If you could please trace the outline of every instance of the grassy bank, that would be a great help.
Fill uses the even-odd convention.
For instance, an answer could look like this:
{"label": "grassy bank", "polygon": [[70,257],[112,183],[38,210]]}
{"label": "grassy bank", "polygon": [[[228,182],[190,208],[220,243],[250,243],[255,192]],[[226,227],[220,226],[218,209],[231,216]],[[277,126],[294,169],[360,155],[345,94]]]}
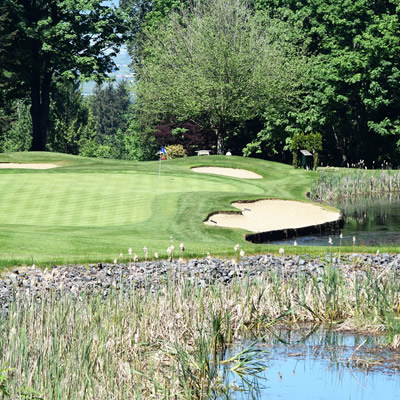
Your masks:
{"label": "grassy bank", "polygon": [[39,302],[35,299],[16,299],[11,306],[9,317],[0,320],[0,364],[3,392],[9,393],[9,398],[62,399],[80,398],[91,399],[107,398],[112,399],[188,399],[229,398],[234,389],[232,382],[225,379],[224,370],[249,379],[268,364],[267,354],[261,354],[254,348],[229,360],[224,359],[225,349],[231,344],[262,337],[266,333],[274,330],[274,324],[278,321],[293,327],[309,322],[348,329],[384,333],[387,337],[387,344],[397,348],[400,343],[400,313],[399,281],[395,271],[387,270],[383,273],[358,267],[351,273],[341,273],[339,268],[329,268],[319,277],[299,277],[295,279],[269,274],[251,280],[246,277],[234,280],[230,286],[215,284],[205,288],[191,285],[183,279],[174,282],[168,278],[158,289],[151,291],[143,289],[129,292],[121,288],[104,299],[102,293],[75,297],[50,295]]}

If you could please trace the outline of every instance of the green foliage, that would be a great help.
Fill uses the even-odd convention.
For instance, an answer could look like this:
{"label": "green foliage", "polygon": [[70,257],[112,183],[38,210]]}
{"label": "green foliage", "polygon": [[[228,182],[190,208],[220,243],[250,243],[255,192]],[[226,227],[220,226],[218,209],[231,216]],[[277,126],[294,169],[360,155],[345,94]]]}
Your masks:
{"label": "green foliage", "polygon": [[47,148],[51,151],[61,152],[75,155],[79,154],[79,143],[82,133],[85,129],[86,125],[90,123],[88,119],[89,110],[87,102],[82,97],[79,81],[67,80],[59,78],[54,81],[51,97],[49,131]]}
{"label": "green foliage", "polygon": [[32,138],[31,136],[32,128],[32,122],[27,102],[22,100],[17,100],[12,102],[12,106],[7,110],[2,110],[9,113],[5,117],[7,116],[8,124],[4,123],[0,131],[3,130],[2,135],[0,135],[0,151],[4,152],[25,151],[30,150]]}
{"label": "green foliage", "polygon": [[136,88],[137,101],[143,117],[154,125],[161,122],[175,120],[179,122],[192,121],[201,126],[215,131],[217,139],[217,152],[222,154],[225,141],[233,137],[238,128],[246,121],[261,115],[268,106],[278,99],[286,99],[297,95],[296,87],[304,68],[304,60],[300,57],[301,49],[281,38],[282,23],[271,20],[260,22],[240,0],[208,0],[204,2],[195,2],[192,8],[179,14],[175,13],[154,32],[149,33],[144,47],[145,55],[143,62],[138,70],[138,82]]}
{"label": "green foliage", "polygon": [[0,392],[2,400],[6,395],[6,397],[10,395],[10,393],[7,384],[9,379],[9,375],[13,370],[13,368],[1,368],[0,371]]}
{"label": "green foliage", "polygon": [[178,10],[187,4],[189,0],[120,0],[119,5],[121,9],[125,11],[128,16],[129,31],[128,40],[128,50],[135,63],[139,64],[143,56],[143,42],[145,39],[148,32],[155,32],[174,10]]}
{"label": "green foliage", "polygon": [[293,164],[295,168],[299,168],[301,165],[301,161],[299,158],[300,150],[307,150],[313,154],[313,169],[316,170],[318,163],[319,159],[319,155],[322,150],[322,135],[319,133],[310,133],[306,134],[298,132],[293,135],[290,141],[290,148],[292,152],[293,158]]}
{"label": "green foliage", "polygon": [[7,50],[7,56],[13,60],[12,65],[7,65],[10,71],[18,80],[18,86],[30,93],[33,137],[32,144],[32,150],[45,150],[47,139],[48,122],[50,110],[51,96],[51,86],[56,77],[70,78],[92,78],[98,80],[103,79],[106,73],[110,72],[114,64],[112,59],[123,40],[124,27],[121,13],[109,7],[105,6],[101,0],[66,0],[62,1],[48,0],[37,2],[27,2],[19,0],[5,0],[4,3],[12,21],[12,26],[18,28],[18,34],[13,37],[12,44]]}
{"label": "green foliage", "polygon": [[104,87],[101,85],[97,85],[94,89],[93,93],[90,97],[90,107],[97,125],[98,132],[97,137],[97,142],[102,143],[117,135],[118,130],[126,131],[128,122],[129,113],[131,102],[129,84],[127,81],[122,80],[116,84],[109,83]]}
{"label": "green foliage", "polygon": [[311,78],[303,83],[308,93],[304,98],[301,109],[294,113],[290,113],[288,123],[293,130],[300,130],[305,132],[318,131],[323,134],[325,145],[325,159],[330,163],[351,164],[363,159],[370,165],[375,161],[391,158],[398,159],[395,143],[399,141],[400,113],[399,102],[400,76],[400,6],[398,1],[386,0],[376,2],[369,0],[359,0],[348,2],[335,2],[324,0],[308,0],[300,2],[289,0],[278,2],[271,0],[255,0],[256,9],[268,12],[286,19],[294,26],[299,26],[307,37],[308,48],[314,59]]}
{"label": "green foliage", "polygon": [[186,151],[183,147],[182,145],[170,145],[165,148],[166,152],[167,159],[173,159],[183,157],[187,157],[187,155]]}

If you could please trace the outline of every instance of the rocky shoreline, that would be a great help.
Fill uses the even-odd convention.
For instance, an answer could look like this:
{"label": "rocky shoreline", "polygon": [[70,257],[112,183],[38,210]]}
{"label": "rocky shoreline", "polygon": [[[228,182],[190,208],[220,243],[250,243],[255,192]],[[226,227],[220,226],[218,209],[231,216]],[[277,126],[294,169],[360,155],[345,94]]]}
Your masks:
{"label": "rocky shoreline", "polygon": [[341,273],[352,277],[366,274],[371,268],[379,273],[393,272],[400,273],[400,254],[383,254],[378,255],[355,254],[342,256],[340,260],[334,256],[327,255],[321,258],[312,258],[308,255],[296,256],[283,256],[263,255],[244,257],[238,262],[231,260],[214,258],[165,261],[167,260],[116,264],[102,263],[83,265],[70,265],[54,266],[43,270],[34,266],[30,267],[16,268],[3,274],[0,278],[0,316],[8,313],[9,304],[15,296],[33,295],[39,299],[50,293],[61,295],[67,294],[77,296],[83,292],[99,292],[106,298],[111,289],[128,289],[146,287],[156,290],[168,279],[184,279],[196,285],[206,286],[214,282],[219,282],[223,284],[230,284],[235,277],[247,277],[254,279],[266,273],[272,273],[287,278],[294,278],[298,276],[320,276],[324,274],[327,267],[340,269]]}

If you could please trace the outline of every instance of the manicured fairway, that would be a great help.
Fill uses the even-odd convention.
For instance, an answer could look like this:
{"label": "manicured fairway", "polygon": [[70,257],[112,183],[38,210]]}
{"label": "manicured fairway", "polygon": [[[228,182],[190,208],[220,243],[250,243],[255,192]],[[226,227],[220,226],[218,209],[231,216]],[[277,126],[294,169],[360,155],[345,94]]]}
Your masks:
{"label": "manicured fairway", "polygon": [[[244,241],[244,231],[205,226],[203,222],[211,212],[235,210],[229,203],[239,200],[269,198],[280,198],[306,201],[305,193],[309,190],[311,180],[317,176],[314,172],[294,169],[290,166],[261,160],[239,157],[209,156],[163,161],[160,178],[158,174],[159,161],[142,163],[123,161],[91,159],[53,153],[11,153],[0,155],[0,162],[56,163],[59,167],[51,170],[0,169],[0,265],[64,263],[108,261],[112,260],[122,252],[126,257],[129,246],[143,260],[143,246],[148,247],[151,257],[156,251],[164,257],[172,235],[177,250],[180,242],[184,242],[186,248],[185,257],[203,257],[209,252],[213,255],[232,255],[236,242],[249,253],[277,250],[275,246],[253,245]],[[190,169],[197,166],[207,166],[241,168],[263,175],[263,179],[254,180],[195,173]],[[176,249],[175,256],[181,256]]]}

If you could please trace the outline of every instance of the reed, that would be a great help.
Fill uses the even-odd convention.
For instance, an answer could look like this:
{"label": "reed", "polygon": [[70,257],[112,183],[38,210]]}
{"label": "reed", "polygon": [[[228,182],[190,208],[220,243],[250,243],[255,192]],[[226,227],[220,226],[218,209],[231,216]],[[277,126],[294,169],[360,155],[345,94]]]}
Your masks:
{"label": "reed", "polygon": [[96,399],[188,399],[229,398],[237,388],[224,371],[235,374],[244,382],[251,383],[253,377],[266,368],[268,356],[253,344],[236,354],[230,354],[231,345],[259,339],[272,330],[277,321],[297,326],[303,322],[316,322],[348,329],[386,332],[388,344],[397,345],[400,332],[400,284],[395,270],[387,269],[383,274],[362,265],[352,275],[342,273],[339,267],[329,264],[321,276],[300,275],[296,277],[268,274],[252,279],[248,276],[235,279],[229,286],[216,283],[204,288],[181,277],[168,277],[159,288],[132,290],[122,287],[109,293],[82,293],[76,296],[49,293],[40,300],[28,296],[13,299],[8,316],[0,319],[0,392],[4,398],[67,399],[75,398]]}
{"label": "reed", "polygon": [[396,170],[374,170],[352,169],[350,170],[342,169],[338,171],[330,170],[325,170],[321,172],[318,179],[312,182],[311,187],[310,194],[313,199],[327,202],[341,198],[363,195],[374,195],[382,193],[396,192],[400,192],[400,171]]}

